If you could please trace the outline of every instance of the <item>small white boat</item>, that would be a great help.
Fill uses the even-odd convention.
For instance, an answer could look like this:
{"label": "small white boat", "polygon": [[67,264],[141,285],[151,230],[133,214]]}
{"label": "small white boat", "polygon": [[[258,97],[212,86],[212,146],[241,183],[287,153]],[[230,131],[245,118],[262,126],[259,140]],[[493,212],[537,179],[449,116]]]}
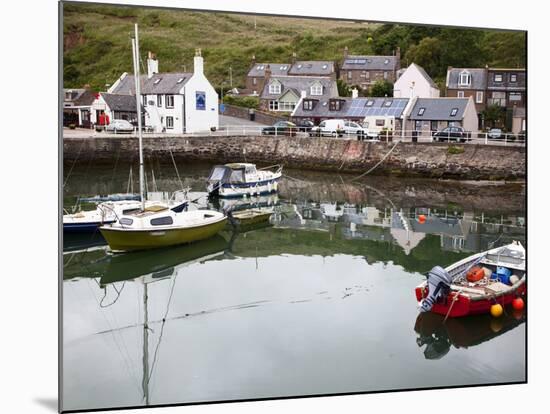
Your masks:
{"label": "small white boat", "polygon": [[279,165],[257,169],[254,164],[246,163],[231,163],[229,164],[214,166],[207,181],[207,190],[210,195],[222,197],[242,197],[253,196],[277,192],[278,188],[278,180],[281,179],[283,166]]}

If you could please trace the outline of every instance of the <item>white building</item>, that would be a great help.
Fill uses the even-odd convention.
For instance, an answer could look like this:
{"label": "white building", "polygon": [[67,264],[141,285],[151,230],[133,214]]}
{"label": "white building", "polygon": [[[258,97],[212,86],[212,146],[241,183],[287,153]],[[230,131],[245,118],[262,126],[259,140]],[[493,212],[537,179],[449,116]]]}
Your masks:
{"label": "white building", "polygon": [[[194,73],[158,73],[158,61],[153,54],[149,53],[147,64],[148,74],[141,77],[141,91],[143,106],[145,110],[145,125],[151,127],[154,132],[163,132],[180,134],[207,131],[218,127],[218,96],[215,90],[204,75],[204,65],[200,50],[198,48],[194,60]],[[108,91],[112,94],[135,95],[134,77],[125,73]]]}
{"label": "white building", "polygon": [[412,98],[416,97],[421,98],[438,98],[440,95],[440,91],[435,83],[422,67],[414,63],[412,63],[401,75],[394,84],[394,89],[393,96],[396,98]]}

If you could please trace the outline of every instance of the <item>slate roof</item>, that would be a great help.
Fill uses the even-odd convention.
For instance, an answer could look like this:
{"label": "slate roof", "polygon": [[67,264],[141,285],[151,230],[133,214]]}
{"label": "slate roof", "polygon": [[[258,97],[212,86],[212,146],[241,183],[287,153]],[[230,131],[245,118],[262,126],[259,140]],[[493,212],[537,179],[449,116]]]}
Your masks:
{"label": "slate roof", "polygon": [[[73,106],[90,106],[95,99],[95,93],[94,93],[88,89],[78,88],[77,89],[73,88],[68,89],[64,87],[64,102]],[[71,97],[67,98],[67,93],[69,93]]]}
{"label": "slate roof", "polygon": [[[269,81],[265,83],[264,88],[260,96],[261,99],[277,99],[283,95],[289,89],[293,90],[299,98],[301,95],[301,91],[306,91],[306,96],[318,99],[333,97],[338,97],[338,91],[336,81],[327,77],[295,76],[286,76],[274,77],[272,76]],[[281,83],[281,94],[269,94],[269,86],[274,79]],[[318,81],[323,87],[323,95],[311,96],[310,93],[310,87]]]}
{"label": "slate roof", "polygon": [[291,65],[290,63],[256,63],[249,71],[247,76],[254,77],[265,77],[265,68],[269,65],[273,77],[274,76],[283,76],[287,75]]}
{"label": "slate roof", "polygon": [[[183,86],[184,86],[194,73],[188,73],[182,72],[180,73],[163,73],[155,74],[150,78],[145,75],[140,75],[141,81],[141,94],[178,94]],[[120,95],[135,95],[134,75],[127,74],[120,82],[110,93]],[[181,79],[180,83],[177,82]]]}
{"label": "slate roof", "polygon": [[108,93],[100,93],[106,103],[112,111],[136,112],[136,99],[135,95],[112,94]]}
{"label": "slate roof", "polygon": [[344,60],[342,67],[343,70],[395,70],[399,69],[398,65],[399,61],[396,56],[370,56],[348,55]]}
{"label": "slate roof", "polygon": [[334,73],[334,62],[330,61],[296,61],[291,67],[289,71],[288,70],[288,75],[313,75],[328,76]]}
{"label": "slate roof", "polygon": [[[466,107],[470,98],[418,98],[409,117],[410,120],[431,120],[450,121],[463,119]],[[451,112],[455,107],[457,110],[456,116],[451,116]],[[418,115],[420,108],[425,108],[423,115]]]}
{"label": "slate roof", "polygon": [[[482,68],[452,68],[448,70],[447,77],[447,82],[446,86],[450,89],[469,89],[482,90],[486,89],[487,81],[486,70]],[[459,86],[459,77],[461,72],[468,71],[471,75],[471,84],[467,86]]]}
{"label": "slate roof", "polygon": [[[493,90],[522,91],[526,91],[526,74],[525,69],[500,69],[488,68],[487,87],[489,90]],[[494,82],[494,74],[502,74],[502,82]],[[516,75],[516,82],[511,82],[510,77],[511,73]]]}
{"label": "slate roof", "polygon": [[[400,118],[409,100],[408,98],[363,98],[339,98],[342,102],[340,111],[329,111],[329,99],[323,99],[318,102],[312,110],[304,110],[302,105],[297,106],[292,116],[295,117],[326,117],[350,119],[364,118],[367,116],[391,116]],[[391,102],[389,106],[386,105]]]}

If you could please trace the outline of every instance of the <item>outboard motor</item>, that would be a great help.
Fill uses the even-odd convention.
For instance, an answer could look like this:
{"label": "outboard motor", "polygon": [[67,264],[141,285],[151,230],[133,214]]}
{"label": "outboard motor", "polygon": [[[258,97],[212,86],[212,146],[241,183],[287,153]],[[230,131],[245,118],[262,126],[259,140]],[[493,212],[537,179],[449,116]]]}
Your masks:
{"label": "outboard motor", "polygon": [[439,297],[446,296],[450,290],[450,287],[452,283],[452,278],[446,270],[440,266],[435,266],[428,272],[427,281],[429,289],[429,296],[421,301],[421,311],[424,312],[430,311],[433,305]]}

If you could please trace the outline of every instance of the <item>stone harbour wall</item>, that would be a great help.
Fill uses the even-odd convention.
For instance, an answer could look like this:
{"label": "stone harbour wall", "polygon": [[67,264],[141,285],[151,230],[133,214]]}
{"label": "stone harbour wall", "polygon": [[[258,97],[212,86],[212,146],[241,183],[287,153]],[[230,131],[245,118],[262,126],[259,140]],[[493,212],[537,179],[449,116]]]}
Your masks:
{"label": "stone harbour wall", "polygon": [[[240,162],[251,162],[264,165],[271,164],[282,164],[289,168],[359,174],[367,171],[387,156],[370,175],[385,175],[482,180],[525,180],[526,168],[526,152],[524,147],[488,145],[434,143],[398,143],[388,156],[388,152],[394,147],[394,142],[365,142],[353,140],[322,138],[257,136],[198,136],[188,137],[148,136],[143,138],[144,156],[171,163],[172,154],[176,161],[190,161],[197,160],[215,163]],[[138,139],[134,137],[111,137],[63,138],[64,162],[85,161],[112,163],[118,161],[134,161],[138,159]]]}

